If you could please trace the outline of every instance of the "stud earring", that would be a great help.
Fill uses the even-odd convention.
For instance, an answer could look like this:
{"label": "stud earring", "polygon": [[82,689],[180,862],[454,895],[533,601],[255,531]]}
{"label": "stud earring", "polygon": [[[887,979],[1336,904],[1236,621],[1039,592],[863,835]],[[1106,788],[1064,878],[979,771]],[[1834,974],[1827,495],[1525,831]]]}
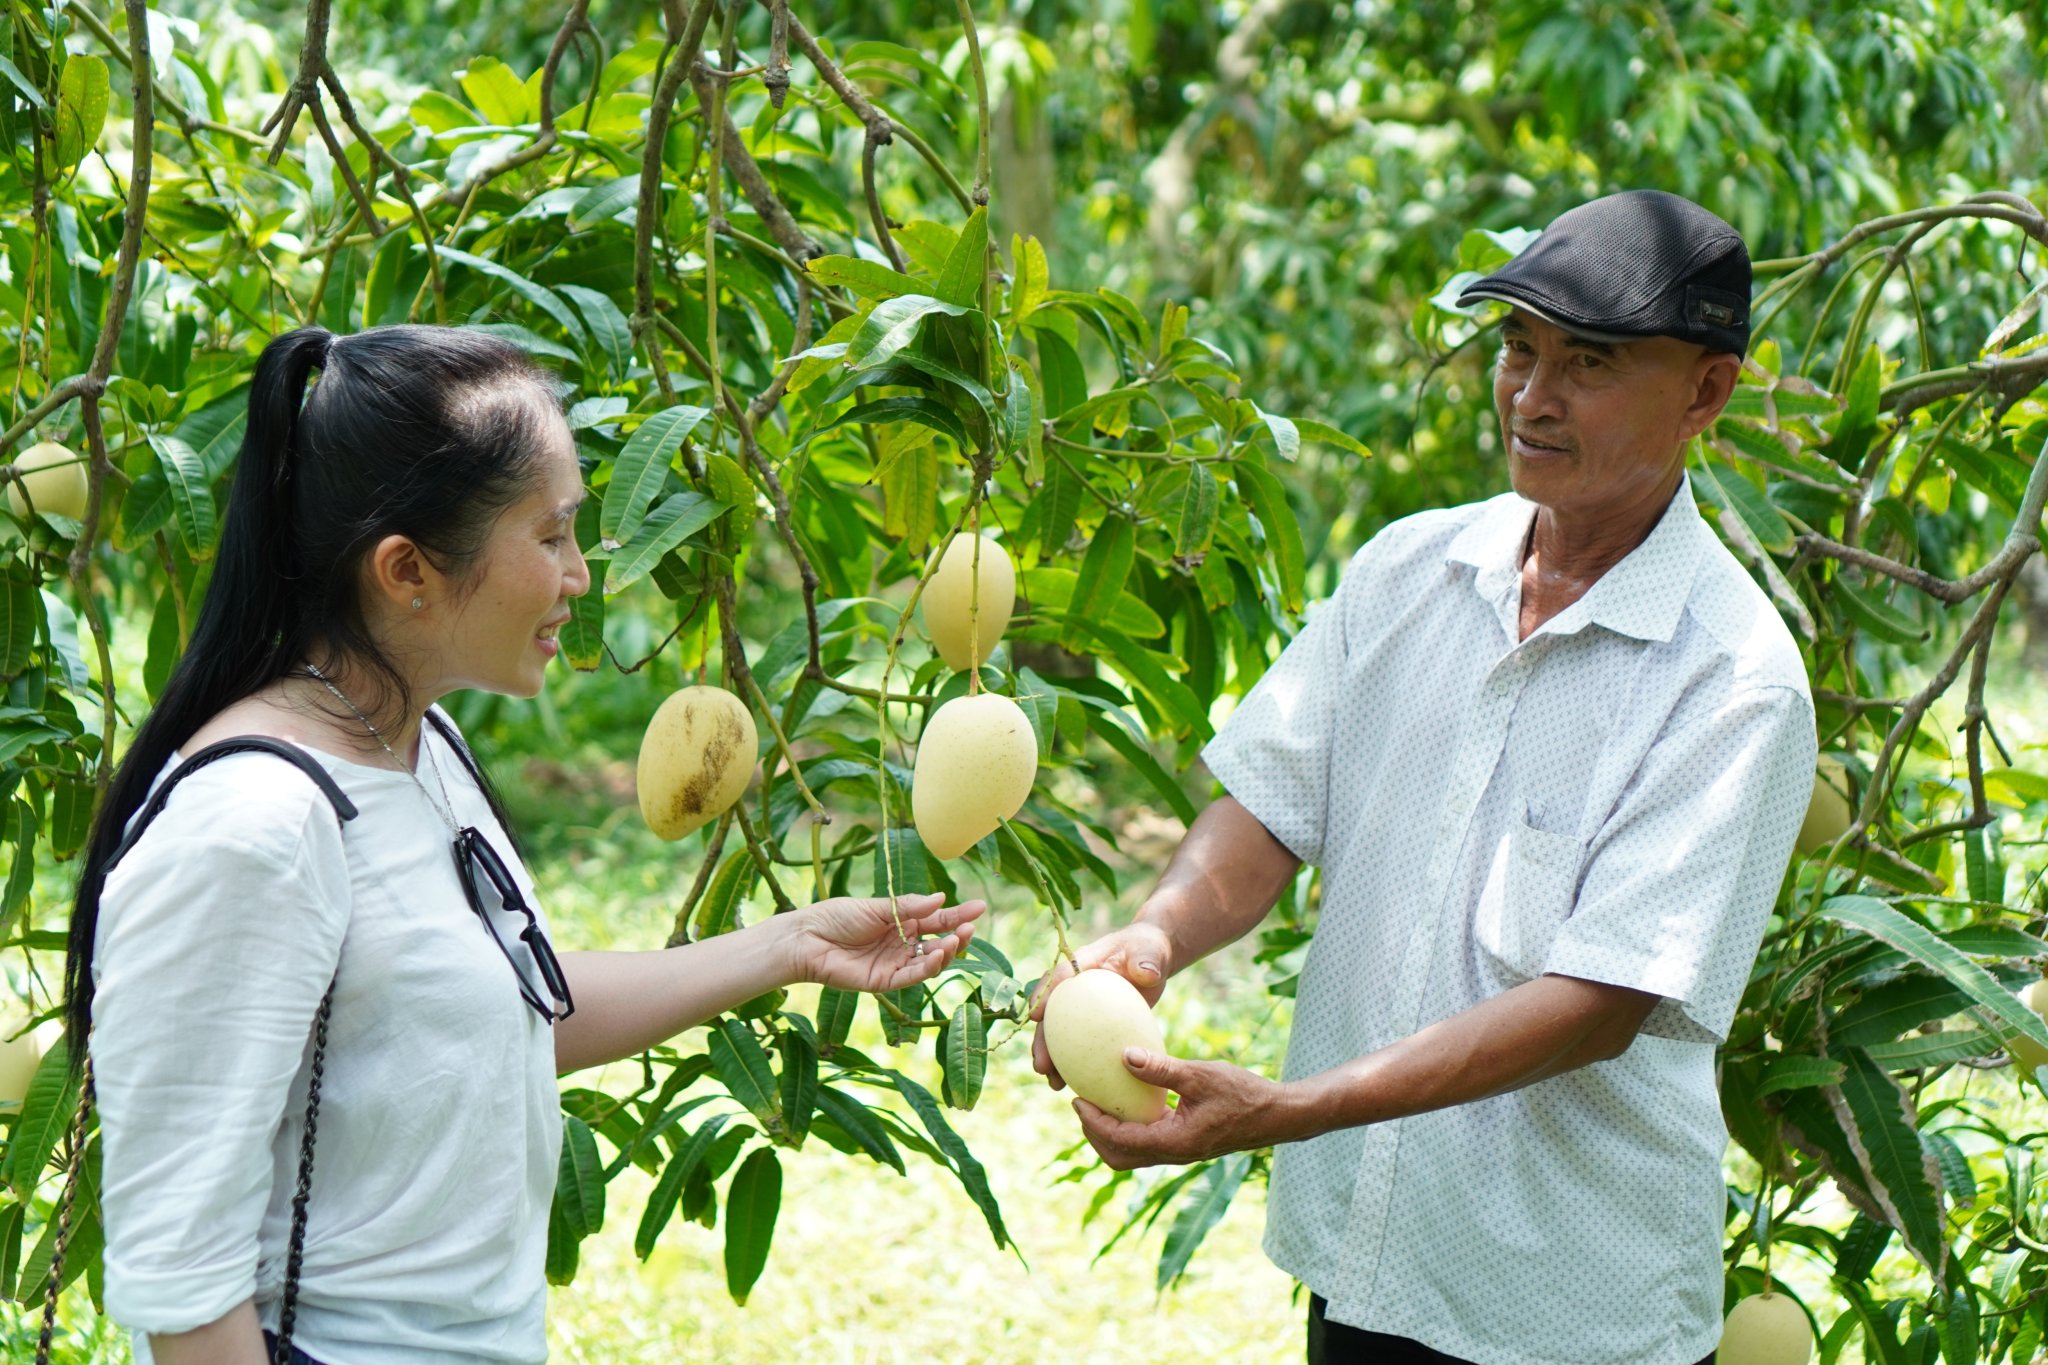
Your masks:
{"label": "stud earring", "polygon": [[412,608],[417,611],[423,608],[424,604],[423,598],[416,596],[411,601]]}

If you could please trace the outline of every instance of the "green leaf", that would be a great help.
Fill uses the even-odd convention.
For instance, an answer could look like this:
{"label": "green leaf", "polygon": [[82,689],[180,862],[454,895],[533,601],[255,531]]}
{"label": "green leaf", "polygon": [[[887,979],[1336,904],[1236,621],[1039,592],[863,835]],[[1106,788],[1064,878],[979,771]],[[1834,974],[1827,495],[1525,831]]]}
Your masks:
{"label": "green leaf", "polygon": [[1944,1365],[1974,1365],[1979,1360],[1980,1330],[1974,1290],[1969,1284],[1958,1284],[1951,1291],[1949,1301],[1940,1323]]}
{"label": "green leaf", "polygon": [[54,170],[61,175],[80,163],[97,143],[104,127],[110,100],[110,78],[106,63],[97,56],[70,52],[66,57],[59,81],[59,95],[55,118]]}
{"label": "green leaf", "polygon": [[1736,471],[1714,467],[1713,462],[1702,460],[1697,466],[1701,491],[1723,511],[1739,517],[1755,542],[1772,555],[1789,556],[1794,548],[1795,538],[1791,526],[1755,485]]}
{"label": "green leaf", "polygon": [[848,1095],[829,1086],[821,1086],[817,1096],[817,1112],[838,1128],[864,1152],[878,1162],[892,1167],[900,1174],[906,1173],[904,1161],[887,1131],[864,1104]]}
{"label": "green leaf", "polygon": [[1837,1083],[1844,1075],[1844,1065],[1839,1061],[1802,1054],[1777,1053],[1767,1056],[1763,1076],[1754,1093],[1761,1096],[1785,1090],[1827,1085]]}
{"label": "green leaf", "polygon": [[[891,423],[906,422],[924,426],[949,437],[963,450],[970,446],[966,430],[952,410],[931,398],[915,395],[900,395],[868,401],[853,407],[815,429],[820,433],[848,424],[886,425]],[[906,452],[907,448],[898,448],[885,458],[882,473]]]}
{"label": "green leaf", "polygon": [[1829,585],[1829,595],[1841,604],[1852,619],[1878,638],[1896,644],[1919,644],[1927,639],[1927,632],[1914,624],[1910,618],[1872,591],[1858,588],[1847,580],[1846,576],[1838,574]]}
{"label": "green leaf", "polygon": [[[437,246],[435,250],[444,269],[451,263],[468,267],[505,285],[547,314],[579,345],[583,340],[583,331],[573,312],[557,293],[498,262],[446,246]],[[412,250],[423,252],[424,248],[415,243]]]}
{"label": "green leaf", "polygon": [[1939,1193],[1940,1181],[1937,1166],[1921,1144],[1911,1104],[1897,1083],[1860,1050],[1851,1048],[1844,1057],[1847,1071],[1839,1086],[1826,1092],[1869,1182],[1868,1186],[1912,1251],[1930,1271],[1938,1290],[1945,1284],[1947,1247]]}
{"label": "green leaf", "polygon": [[981,299],[981,287],[987,271],[988,225],[986,207],[976,207],[969,217],[947,257],[937,283],[937,296],[949,303],[970,309],[978,307]]}
{"label": "green leaf", "polygon": [[939,458],[936,448],[928,444],[911,450],[903,457],[892,462],[882,479],[885,533],[900,539],[904,547],[914,554],[921,554],[932,538],[937,526],[938,504]]}
{"label": "green leaf", "polygon": [[827,1053],[846,1042],[858,1007],[860,997],[857,993],[832,987],[826,987],[821,990],[814,1017],[821,1049]]}
{"label": "green leaf", "polygon": [[809,1131],[819,1088],[819,1051],[816,1045],[799,1031],[793,1029],[779,1035],[776,1044],[782,1060],[779,1082],[780,1103],[787,1135],[787,1146],[800,1147]]}
{"label": "green leaf", "polygon": [[1829,1022],[1828,1038],[1833,1047],[1866,1046],[1889,1042],[1928,1021],[1947,1017],[1967,1007],[1968,997],[1947,979],[1916,974],[1875,986]]}
{"label": "green leaf", "polygon": [[592,186],[582,194],[570,210],[566,222],[571,231],[583,231],[611,219],[628,206],[637,203],[641,177],[635,175],[619,176]]}
{"label": "green leaf", "polygon": [[573,284],[561,284],[558,291],[575,303],[582,314],[592,337],[606,361],[611,375],[622,380],[630,371],[633,354],[633,344],[629,321],[610,296],[597,290]]}
{"label": "green leaf", "polygon": [[1330,445],[1363,458],[1372,458],[1372,452],[1366,445],[1342,430],[1321,421],[1296,417],[1294,424],[1301,438]]}
{"label": "green leaf", "polygon": [[1300,443],[1299,428],[1295,422],[1279,415],[1268,413],[1252,404],[1252,410],[1265,429],[1273,438],[1277,452],[1281,458],[1292,461],[1298,458]]}
{"label": "green leaf", "polygon": [[[1076,571],[1057,568],[1035,567],[1020,574],[1022,596],[1034,616],[1058,618],[1069,612],[1078,577]],[[1152,639],[1166,634],[1166,624],[1142,598],[1126,590],[1120,592],[1108,607],[1107,622],[1110,629],[1141,639]]]}
{"label": "green leaf", "polygon": [[1852,475],[1859,475],[1877,430],[1878,408],[1881,392],[1882,358],[1876,346],[1871,344],[1857,363],[1848,387],[1844,410],[1836,422],[1827,452],[1836,464]]}
{"label": "green leaf", "polygon": [[1205,741],[1214,734],[1206,709],[1190,688],[1166,673],[1167,658],[1111,631],[1071,619],[1069,624],[1077,624],[1085,636],[1097,644],[1115,669],[1143,692],[1173,724],[1176,733],[1193,732]]}
{"label": "green leaf", "polygon": [[680,492],[665,500],[637,528],[633,537],[609,563],[604,590],[608,594],[616,594],[646,574],[664,556],[727,509],[727,504],[693,492]]}
{"label": "green leaf", "polygon": [[32,1196],[51,1157],[74,1118],[78,1100],[78,1082],[70,1067],[68,1037],[59,1039],[43,1057],[28,1086],[7,1147],[5,1167],[7,1182],[19,1201],[26,1203]]}
{"label": "green leaf", "polygon": [[724,1260],[728,1290],[735,1303],[744,1306],[768,1259],[781,1202],[782,1176],[780,1161],[771,1148],[758,1147],[750,1152],[733,1178],[727,1194]]}
{"label": "green leaf", "polygon": [[465,330],[492,336],[516,346],[531,356],[545,356],[576,364],[582,363],[584,358],[568,346],[541,336],[523,325],[512,323],[468,323],[463,325]]}
{"label": "green leaf", "polygon": [[922,283],[879,263],[845,255],[827,255],[813,258],[804,263],[805,270],[819,283],[827,286],[844,288],[861,297],[882,300],[904,295],[922,293]]}
{"label": "green leaf", "polygon": [[1050,287],[1050,271],[1045,249],[1037,238],[1013,234],[1011,249],[1013,277],[1009,293],[1009,308],[1014,325],[1021,325],[1044,302]]}
{"label": "green leaf", "polygon": [[908,294],[882,301],[857,327],[847,345],[844,362],[848,369],[870,368],[884,364],[911,343],[924,319],[934,314],[961,317],[971,315],[973,309],[921,294]]}
{"label": "green leaf", "polygon": [[217,509],[203,460],[190,444],[178,436],[166,434],[151,434],[148,438],[168,483],[180,534],[188,552],[196,559],[210,559],[217,530]]}
{"label": "green leaf", "polygon": [[1856,479],[1833,461],[1801,444],[1792,434],[1730,419],[1725,415],[1714,427],[1710,443],[1725,456],[1744,458],[1781,473],[1845,494],[1856,491]]}
{"label": "green leaf", "polygon": [[689,927],[693,941],[702,941],[730,932],[738,927],[739,908],[758,878],[758,869],[749,850],[743,846],[728,853],[716,871],[693,913]]}
{"label": "green leaf", "polygon": [[1062,419],[1089,398],[1088,386],[1084,367],[1074,347],[1064,338],[1049,329],[1034,328],[1038,352],[1038,367],[1045,396],[1045,411],[1047,418]]}
{"label": "green leaf", "polygon": [[2023,1036],[2048,1049],[2048,1026],[1984,969],[1951,944],[1882,901],[1868,896],[1849,895],[1833,897],[1823,903],[1819,913],[1895,948],[1956,984],[1979,1006],[1988,1011],[2004,1026],[1997,1031],[2002,1039]]}
{"label": "green leaf", "polygon": [[680,446],[710,412],[706,407],[680,404],[650,415],[639,424],[615,458],[600,512],[599,529],[604,539],[615,547],[631,539],[667,479],[672,459]]}
{"label": "green leaf", "polygon": [[1086,637],[1091,623],[1107,618],[1109,605],[1121,595],[1136,556],[1136,525],[1124,516],[1105,517],[1084,558],[1067,608],[1068,622],[1061,643],[1070,650],[1078,647]]}
{"label": "green leaf", "polygon": [[898,1071],[885,1072],[918,1116],[971,1199],[981,1212],[998,1249],[1011,1244],[997,1201],[988,1183],[985,1170],[946,1120],[940,1106],[928,1091]]}
{"label": "green leaf", "polygon": [[8,558],[0,568],[0,677],[12,678],[27,668],[32,660],[37,641],[44,628],[42,607],[37,586],[33,582],[29,567],[19,559]]}
{"label": "green leaf", "polygon": [[1233,479],[1264,530],[1267,548],[1276,570],[1283,608],[1297,615],[1302,609],[1305,584],[1305,553],[1299,527],[1280,483],[1268,470],[1240,459],[1233,465]]}
{"label": "green leaf", "polygon": [[1213,536],[1217,518],[1218,488],[1216,481],[1205,465],[1197,463],[1185,466],[1185,479],[1176,487],[1163,511],[1178,556],[1188,558],[1206,551]]}
{"label": "green leaf", "polygon": [[1251,1154],[1239,1152],[1210,1163],[1202,1175],[1187,1188],[1163,1247],[1157,1271],[1156,1288],[1162,1292],[1182,1274],[1197,1248],[1225,1214],[1250,1170]]}
{"label": "green leaf", "polygon": [[582,1119],[564,1113],[562,1142],[555,1199],[569,1228],[580,1236],[591,1235],[601,1229],[605,1214],[605,1186],[595,1136]]}
{"label": "green leaf", "polygon": [[1874,1061],[1888,1070],[1897,1071],[1936,1066],[1989,1055],[2000,1047],[2000,1040],[1986,1030],[1971,1028],[1944,1031],[1940,1033],[1867,1046],[1865,1050]]}
{"label": "green leaf", "polygon": [[971,1111],[979,1097],[985,1074],[988,1050],[986,1026],[978,1003],[971,997],[957,1007],[949,1020],[943,1052],[943,1061],[947,1092],[952,1107]]}
{"label": "green leaf", "polygon": [[34,108],[47,108],[47,102],[38,88],[26,76],[13,61],[4,55],[0,55],[0,75],[4,75]]}
{"label": "green leaf", "polygon": [[[559,636],[563,656],[573,668],[579,671],[593,671],[602,664],[605,648],[603,636],[605,613],[605,598],[601,592],[588,591],[570,600],[571,619],[562,626]],[[586,568],[595,580],[597,572],[586,559]]]}
{"label": "green leaf", "polygon": [[646,1205],[635,1236],[635,1254],[643,1261],[651,1254],[659,1235],[673,1215],[685,1183],[696,1169],[731,1116],[722,1114],[710,1117],[688,1140],[664,1169]]}
{"label": "green leaf", "polygon": [[768,1056],[750,1027],[737,1019],[723,1018],[711,1027],[708,1038],[709,1052],[715,1074],[728,1091],[746,1107],[766,1130],[779,1131],[781,1126],[780,1094]]}
{"label": "green leaf", "polygon": [[1088,726],[1132,766],[1160,797],[1166,801],[1184,825],[1192,824],[1198,813],[1197,808],[1175,780],[1146,748],[1143,742],[1126,731],[1104,712],[1090,709]]}
{"label": "green leaf", "polygon": [[538,113],[529,103],[525,84],[514,71],[495,57],[479,56],[470,60],[465,70],[459,74],[458,81],[466,96],[490,124],[502,127],[518,126],[532,120]]}

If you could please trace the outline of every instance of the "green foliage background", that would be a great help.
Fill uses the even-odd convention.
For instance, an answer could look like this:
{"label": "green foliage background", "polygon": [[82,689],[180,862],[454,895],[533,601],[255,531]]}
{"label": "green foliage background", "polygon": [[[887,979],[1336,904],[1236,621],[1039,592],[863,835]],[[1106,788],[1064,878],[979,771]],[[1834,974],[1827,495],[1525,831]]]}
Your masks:
{"label": "green foliage background", "polygon": [[[455,709],[488,758],[533,784],[516,798],[543,848],[561,848],[564,803],[598,803],[660,696],[700,675],[738,691],[763,723],[763,776],[734,818],[674,850],[672,942],[707,936],[817,894],[959,887],[905,826],[913,737],[928,708],[971,686],[928,655],[910,609],[929,550],[973,524],[1002,537],[1023,570],[1019,617],[977,685],[1018,697],[1039,733],[1041,781],[1028,808],[963,865],[1043,925],[990,942],[934,990],[891,1001],[766,999],[649,1055],[635,1085],[569,1085],[549,1275],[573,1278],[586,1235],[624,1221],[642,1255],[692,1220],[720,1230],[729,1292],[743,1301],[771,1253],[786,1162],[926,1163],[957,1184],[999,1246],[1010,1236],[983,1167],[946,1115],[971,1106],[1070,916],[1148,879],[1109,857],[1134,806],[1187,820],[1213,790],[1190,761],[1360,542],[1391,518],[1504,487],[1486,393],[1489,331],[1443,301],[1562,208],[1608,189],[1654,184],[1693,194],[1741,226],[1759,263],[1758,341],[1743,389],[1692,459],[1695,490],[1799,634],[1856,816],[1841,838],[1794,863],[1721,1070],[1730,1126],[1729,1295],[1760,1287],[1766,1255],[1807,1268],[1824,1359],[2032,1361],[2048,1328],[2048,1173],[2035,1170],[2040,1095],[2017,1087],[2004,1048],[2048,1033],[2010,994],[2043,968],[2041,699],[2026,675],[2048,475],[2048,350],[2041,333],[2044,18],[2030,3],[1240,4],[833,5],[357,3],[49,7],[10,0],[0,41],[0,375],[9,393],[0,455],[58,439],[89,459],[95,498],[83,523],[32,515],[0,526],[0,835],[8,843],[0,958],[29,1018],[49,1016],[73,857],[112,756],[178,653],[204,586],[254,356],[272,334],[311,319],[341,332],[409,318],[493,329],[560,373],[593,492],[580,536],[598,583],[564,640],[571,663],[534,708],[468,695]],[[85,1170],[69,1273],[97,1297],[92,1141],[66,1130],[72,1100],[52,1059],[6,1125],[0,1292],[35,1298],[68,1165]],[[1127,1190],[1125,1229],[1160,1226],[1163,1286],[1264,1161],[1253,1153]],[[1310,872],[1262,936],[1260,959],[1284,997],[1318,903]],[[631,1167],[655,1183],[630,1209],[606,1192]]]}

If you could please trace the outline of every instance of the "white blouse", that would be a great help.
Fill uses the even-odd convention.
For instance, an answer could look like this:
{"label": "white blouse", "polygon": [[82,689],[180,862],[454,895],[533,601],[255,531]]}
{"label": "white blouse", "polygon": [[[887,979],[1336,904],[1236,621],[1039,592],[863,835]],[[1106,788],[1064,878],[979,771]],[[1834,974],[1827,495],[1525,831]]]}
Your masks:
{"label": "white blouse", "polygon": [[1330,1320],[1413,1339],[1476,1365],[1686,1365],[1713,1350],[1721,1322],[1724,1128],[1715,1091],[1714,1045],[1729,1029],[1812,789],[1815,725],[1800,654],[1770,603],[1708,529],[1683,485],[1646,541],[1526,640],[1519,638],[1521,553],[1535,508],[1513,495],[1397,521],[1369,543],[1203,755],[1226,789],[1298,856],[1323,868],[1323,908],[1300,981],[1286,1075],[1317,1075],[1548,972],[1626,986],[1663,997],[1625,1054],[1494,1098],[1280,1146],[1273,1169],[1266,1246],[1273,1259],[1327,1299]]}
{"label": "white blouse", "polygon": [[[313,753],[360,810],[344,827],[316,785],[286,760],[259,752],[220,759],[180,783],[155,823],[106,879],[96,940],[93,1051],[103,1143],[107,1312],[133,1331],[136,1361],[151,1365],[147,1336],[204,1326],[254,1295],[265,1327],[276,1328],[311,1063],[313,1014],[335,980],[295,1333],[296,1344],[328,1365],[418,1365],[545,1360],[545,1244],[561,1138],[552,1031],[520,996],[511,965],[467,904],[444,820],[407,774]],[[429,726],[422,735],[421,778],[434,793],[436,765],[459,822],[486,831],[529,900],[534,886],[461,761]],[[492,909],[514,955],[523,917]]]}

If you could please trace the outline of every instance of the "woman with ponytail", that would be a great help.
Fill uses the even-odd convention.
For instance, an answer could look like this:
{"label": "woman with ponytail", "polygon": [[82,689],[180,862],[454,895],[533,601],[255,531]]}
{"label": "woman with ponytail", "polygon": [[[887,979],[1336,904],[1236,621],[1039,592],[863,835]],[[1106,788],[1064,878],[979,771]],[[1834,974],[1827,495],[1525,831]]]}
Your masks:
{"label": "woman with ponytail", "polygon": [[[404,326],[339,337],[311,327],[275,338],[259,358],[216,565],[189,647],[119,765],[89,842],[70,931],[66,997],[71,1038],[89,1040],[104,1145],[105,1304],[132,1332],[141,1365],[253,1365],[271,1358],[334,1365],[541,1361],[545,1356],[543,1261],[561,1137],[556,1074],[628,1056],[777,986],[808,979],[856,990],[892,990],[933,975],[968,941],[980,903],[903,902],[906,944],[883,900],[836,899],[683,949],[634,953],[556,953],[498,797],[437,700],[464,687],[532,697],[588,575],[572,529],[584,489],[573,441],[545,375],[505,342],[459,329]],[[224,740],[250,745],[166,785],[184,761]]]}

